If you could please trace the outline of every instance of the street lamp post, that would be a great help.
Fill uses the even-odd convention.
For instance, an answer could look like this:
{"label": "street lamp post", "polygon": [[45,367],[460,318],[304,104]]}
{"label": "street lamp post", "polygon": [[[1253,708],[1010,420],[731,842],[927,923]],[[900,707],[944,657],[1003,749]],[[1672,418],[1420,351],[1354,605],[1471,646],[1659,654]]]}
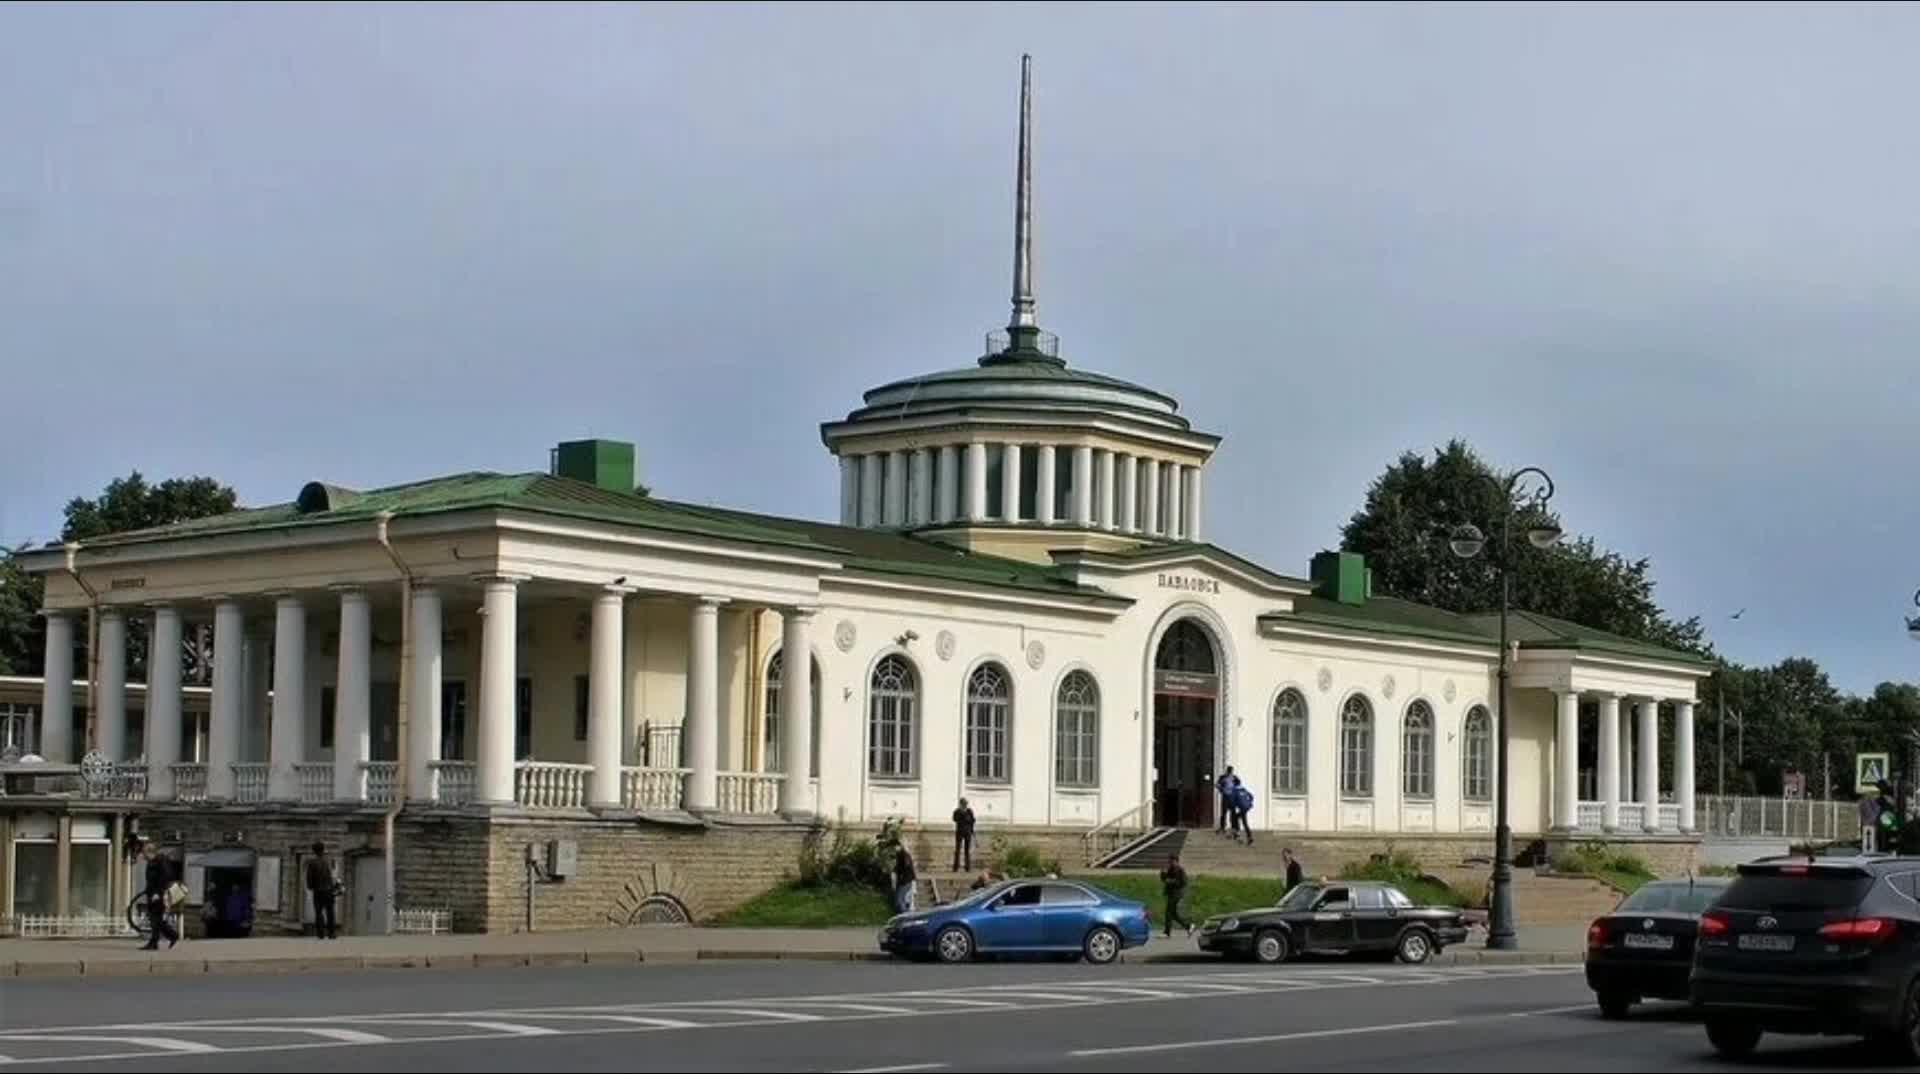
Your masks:
{"label": "street lamp post", "polygon": [[[1543,486],[1529,496],[1525,507],[1533,517],[1527,531],[1528,541],[1537,548],[1547,549],[1558,542],[1563,532],[1543,510],[1555,491],[1553,481],[1543,469],[1527,466],[1503,481],[1489,473],[1486,478],[1497,487],[1503,499],[1499,539],[1489,557],[1499,573],[1501,586],[1499,623],[1498,716],[1495,853],[1487,948],[1506,951],[1518,945],[1512,894],[1512,836],[1509,813],[1510,695],[1511,663],[1509,633],[1512,563],[1512,521],[1517,512],[1514,497],[1524,477],[1538,476]],[[1455,529],[1450,541],[1451,551],[1464,560],[1481,555],[1488,545],[1485,534],[1468,522]]]}

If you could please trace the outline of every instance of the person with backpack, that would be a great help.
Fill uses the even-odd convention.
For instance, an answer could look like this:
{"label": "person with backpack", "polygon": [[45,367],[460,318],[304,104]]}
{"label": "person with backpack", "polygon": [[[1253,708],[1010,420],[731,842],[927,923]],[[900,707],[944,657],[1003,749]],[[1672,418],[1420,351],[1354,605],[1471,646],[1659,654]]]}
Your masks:
{"label": "person with backpack", "polygon": [[1219,797],[1220,805],[1217,832],[1226,835],[1231,818],[1234,817],[1232,787],[1238,779],[1233,766],[1228,766],[1216,782],[1216,787]]}
{"label": "person with backpack", "polygon": [[339,938],[335,905],[340,886],[326,855],[324,843],[317,842],[312,845],[312,855],[305,865],[305,883],[313,902],[315,913],[315,937],[322,940],[333,940]]}
{"label": "person with backpack", "polygon": [[1234,825],[1237,840],[1239,833],[1243,833],[1248,846],[1253,846],[1253,836],[1250,819],[1250,812],[1254,803],[1254,796],[1244,783],[1236,778],[1233,790]]}

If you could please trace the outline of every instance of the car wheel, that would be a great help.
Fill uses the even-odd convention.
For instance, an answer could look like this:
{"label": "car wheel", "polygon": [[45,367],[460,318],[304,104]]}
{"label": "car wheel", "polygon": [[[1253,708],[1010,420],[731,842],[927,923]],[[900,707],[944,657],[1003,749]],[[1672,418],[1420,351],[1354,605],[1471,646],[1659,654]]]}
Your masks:
{"label": "car wheel", "polygon": [[1722,1058],[1739,1059],[1748,1057],[1755,1051],[1762,1037],[1762,1030],[1748,1022],[1720,1019],[1710,1019],[1705,1026],[1710,1044]]}
{"label": "car wheel", "polygon": [[1426,963],[1433,955],[1433,943],[1431,935],[1422,928],[1410,928],[1401,935],[1395,953],[1399,960],[1409,965],[1418,965]]}
{"label": "car wheel", "polygon": [[1118,959],[1122,945],[1121,937],[1112,928],[1101,927],[1095,929],[1088,934],[1083,943],[1083,955],[1088,964],[1103,965],[1112,963]]}
{"label": "car wheel", "polygon": [[1880,1048],[1893,1063],[1903,1065],[1920,1063],[1920,981],[1916,981],[1910,987],[1895,1024],[1895,1028],[1876,1041]]}
{"label": "car wheel", "polygon": [[1622,1020],[1629,1016],[1635,998],[1631,994],[1615,990],[1598,992],[1598,1002],[1602,1017],[1611,1020]]}
{"label": "car wheel", "polygon": [[1252,946],[1252,954],[1256,962],[1270,965],[1284,963],[1291,956],[1290,943],[1285,933],[1277,929],[1268,929],[1260,932],[1255,936]]}
{"label": "car wheel", "polygon": [[935,955],[942,963],[955,964],[970,961],[974,952],[974,944],[970,933],[962,927],[951,926],[938,933],[935,939]]}

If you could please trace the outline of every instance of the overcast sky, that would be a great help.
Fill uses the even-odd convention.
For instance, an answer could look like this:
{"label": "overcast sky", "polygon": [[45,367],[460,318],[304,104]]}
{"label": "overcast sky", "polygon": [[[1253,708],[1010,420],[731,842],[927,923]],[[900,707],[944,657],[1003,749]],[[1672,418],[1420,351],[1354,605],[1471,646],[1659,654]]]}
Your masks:
{"label": "overcast sky", "polygon": [[1200,428],[1225,435],[1207,496],[1212,539],[1280,570],[1302,573],[1392,457],[1463,435],[1499,465],[1548,468],[1568,527],[1655,565],[1664,606],[1706,618],[1715,642],[1747,662],[1811,654],[1848,689],[1920,674],[1920,651],[1901,627],[1920,576],[1920,63],[1920,9],[1909,7],[981,7],[889,6],[0,7],[0,398],[0,540],[52,537],[63,502],[137,466],[153,478],[205,472],[234,484],[248,503],[285,501],[312,478],[365,487],[467,469],[540,470],[551,442],[590,434],[638,441],[645,477],[661,495],[820,518],[837,512],[837,473],[817,433],[879,382],[971,362],[1006,314],[1018,54],[1035,53],[1038,309],[1071,363],[1168,390]]}

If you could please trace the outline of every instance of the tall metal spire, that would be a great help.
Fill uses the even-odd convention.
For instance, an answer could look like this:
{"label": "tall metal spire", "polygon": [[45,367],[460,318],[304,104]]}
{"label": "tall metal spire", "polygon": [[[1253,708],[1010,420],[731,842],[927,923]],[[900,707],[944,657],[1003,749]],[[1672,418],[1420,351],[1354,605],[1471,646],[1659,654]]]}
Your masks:
{"label": "tall metal spire", "polygon": [[1017,171],[1017,196],[1012,304],[1012,315],[1008,329],[1031,328],[1037,326],[1032,277],[1031,209],[1031,148],[1032,126],[1031,97],[1031,56],[1023,53],[1022,64]]}

